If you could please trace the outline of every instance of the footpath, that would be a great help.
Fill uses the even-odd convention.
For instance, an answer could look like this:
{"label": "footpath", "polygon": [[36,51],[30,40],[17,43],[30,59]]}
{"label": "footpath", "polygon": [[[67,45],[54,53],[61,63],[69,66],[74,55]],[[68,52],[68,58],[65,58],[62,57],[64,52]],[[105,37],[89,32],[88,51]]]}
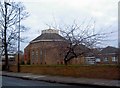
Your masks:
{"label": "footpath", "polygon": [[82,86],[80,85],[85,86],[89,86],[104,87],[109,87],[113,88],[118,87],[120,88],[120,80],[112,80],[100,79],[96,79],[84,78],[80,78],[66,77],[56,76],[42,75],[37,75],[30,73],[21,73],[7,72],[3,71],[1,75],[4,76],[12,77],[25,79],[30,80],[45,81],[45,82],[58,83],[72,85],[76,85],[80,86],[78,85]]}

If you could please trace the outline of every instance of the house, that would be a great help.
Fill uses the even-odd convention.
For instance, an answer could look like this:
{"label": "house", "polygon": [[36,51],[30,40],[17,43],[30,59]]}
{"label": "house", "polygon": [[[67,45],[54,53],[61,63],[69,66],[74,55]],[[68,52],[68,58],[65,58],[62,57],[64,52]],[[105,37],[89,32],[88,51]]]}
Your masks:
{"label": "house", "polygon": [[117,64],[118,62],[118,48],[117,48],[111,46],[107,46],[107,47],[102,49],[98,55],[96,56],[97,60],[100,60],[98,61],[102,64]]}
{"label": "house", "polygon": [[[0,38],[0,66],[1,64],[3,69],[4,69],[5,61],[5,56],[3,50],[2,52],[3,48],[2,43],[2,38]],[[10,65],[15,63],[15,54],[13,53],[8,52],[8,64]]]}
{"label": "house", "polygon": [[[24,55],[22,51],[19,51],[19,62],[20,64],[24,64]],[[14,58],[15,56],[15,60],[14,64],[18,64],[18,52],[16,52]]]}
{"label": "house", "polygon": [[111,46],[107,46],[107,47],[99,49],[98,48],[94,49],[90,49],[90,52],[86,53],[86,55],[84,55],[85,63],[86,64],[118,64],[118,55],[119,51],[118,53],[118,48],[113,47]]}
{"label": "house", "polygon": [[[85,57],[85,64],[96,64],[96,55],[98,51],[93,49],[90,49],[90,51],[86,53],[84,57]],[[96,51],[96,52],[95,53],[95,51]]]}
{"label": "house", "polygon": [[[90,49],[84,45],[82,44],[78,44],[77,46],[75,46],[75,48],[73,50],[76,55],[76,57],[72,58],[70,61],[68,61],[69,64],[91,64],[87,62],[88,61],[88,58],[87,57],[89,57],[90,54]],[[69,53],[69,56],[68,57],[72,56],[71,54],[73,54],[73,52],[72,53]],[[89,54],[88,53],[89,53]],[[74,55],[73,56],[74,56]]]}
{"label": "house", "polygon": [[67,48],[66,47],[68,44],[67,40],[60,35],[59,36],[59,31],[57,30],[52,29],[48,29],[46,30],[42,30],[42,34],[30,42],[28,46],[24,49],[24,63],[26,64],[30,63],[31,64],[64,64],[63,60],[64,56],[63,50]]}
{"label": "house", "polygon": [[[15,54],[13,53],[8,53],[8,63],[9,65],[14,64],[15,64]],[[1,57],[2,61],[2,65],[6,64],[5,63],[5,55],[2,55]]]}

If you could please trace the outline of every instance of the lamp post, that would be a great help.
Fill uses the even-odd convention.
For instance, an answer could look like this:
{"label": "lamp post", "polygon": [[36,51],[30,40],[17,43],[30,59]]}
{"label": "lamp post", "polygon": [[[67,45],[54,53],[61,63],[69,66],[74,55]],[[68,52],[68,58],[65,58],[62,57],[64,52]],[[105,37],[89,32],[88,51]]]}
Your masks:
{"label": "lamp post", "polygon": [[20,65],[19,61],[20,57],[20,7],[19,10],[19,24],[18,37],[18,59],[17,68],[17,72],[20,72]]}
{"label": "lamp post", "polygon": [[[12,5],[6,2],[4,2],[5,6],[5,23],[4,36],[4,41],[5,55],[5,69],[8,70],[9,70],[8,61],[8,55],[7,48],[7,44],[6,39],[7,41],[6,37],[7,23],[7,5],[11,6]],[[17,71],[20,72],[20,66],[19,62],[20,52],[20,7],[19,10],[19,24],[18,37],[18,58],[17,67]]]}
{"label": "lamp post", "polygon": [[4,43],[5,55],[5,70],[9,70],[8,61],[8,57],[7,44],[6,40],[8,40],[6,38],[7,34],[6,36],[7,24],[7,5],[12,6],[8,3],[4,2],[5,6],[5,20],[4,33]]}
{"label": "lamp post", "polygon": [[118,3],[118,62],[120,65],[120,0]]}

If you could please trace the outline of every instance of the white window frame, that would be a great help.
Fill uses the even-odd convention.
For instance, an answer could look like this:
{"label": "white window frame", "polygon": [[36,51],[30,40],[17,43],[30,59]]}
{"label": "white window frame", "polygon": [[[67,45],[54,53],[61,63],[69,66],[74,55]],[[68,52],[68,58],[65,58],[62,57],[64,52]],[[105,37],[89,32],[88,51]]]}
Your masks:
{"label": "white window frame", "polygon": [[108,57],[105,57],[104,60],[104,62],[108,62]]}
{"label": "white window frame", "polygon": [[96,62],[101,62],[101,59],[100,58],[96,58]]}
{"label": "white window frame", "polygon": [[115,62],[117,61],[117,59],[114,55],[114,57],[112,57],[112,61]]}

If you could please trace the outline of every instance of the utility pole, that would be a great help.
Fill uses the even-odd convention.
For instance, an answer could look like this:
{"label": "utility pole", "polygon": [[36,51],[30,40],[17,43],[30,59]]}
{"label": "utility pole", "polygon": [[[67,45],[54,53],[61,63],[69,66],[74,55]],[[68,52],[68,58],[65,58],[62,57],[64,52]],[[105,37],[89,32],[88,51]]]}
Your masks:
{"label": "utility pole", "polygon": [[10,69],[8,67],[8,56],[7,47],[6,36],[7,24],[7,4],[8,3],[4,2],[5,6],[5,21],[4,34],[4,44],[5,56],[5,70],[6,70]]}
{"label": "utility pole", "polygon": [[120,0],[118,3],[118,62],[120,65]]}
{"label": "utility pole", "polygon": [[20,7],[19,10],[19,24],[18,37],[18,60],[17,67],[17,71],[20,72],[20,65],[19,61],[20,57]]}
{"label": "utility pole", "polygon": [[6,34],[7,28],[7,5],[12,6],[8,3],[4,2],[5,8],[5,20],[4,33],[3,32],[4,38],[4,44],[5,56],[5,70],[9,70],[9,68],[8,63],[9,65],[8,60],[8,54],[7,45],[8,47],[7,40],[6,36],[7,38],[7,32]]}

